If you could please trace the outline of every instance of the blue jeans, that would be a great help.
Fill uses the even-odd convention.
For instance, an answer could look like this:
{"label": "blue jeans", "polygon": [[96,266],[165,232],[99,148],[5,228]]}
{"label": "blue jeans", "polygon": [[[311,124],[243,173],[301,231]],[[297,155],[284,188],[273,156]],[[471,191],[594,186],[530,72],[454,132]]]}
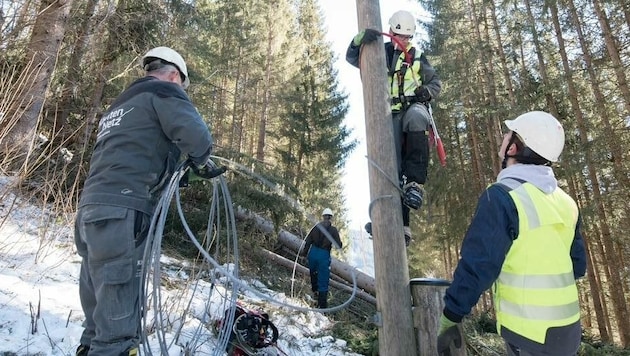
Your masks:
{"label": "blue jeans", "polygon": [[312,245],[309,250],[308,255],[308,264],[312,279],[316,277],[316,285],[314,280],[311,280],[313,286],[317,286],[318,292],[327,292],[328,290],[330,271],[330,266],[331,262],[330,251]]}
{"label": "blue jeans", "polygon": [[137,346],[139,342],[140,318],[140,273],[149,220],[146,214],[128,208],[104,205],[87,205],[78,210],[75,225],[75,243],[79,254],[82,258],[79,286],[80,299],[85,316],[84,329],[81,339],[81,344],[90,346],[89,356],[118,356]]}

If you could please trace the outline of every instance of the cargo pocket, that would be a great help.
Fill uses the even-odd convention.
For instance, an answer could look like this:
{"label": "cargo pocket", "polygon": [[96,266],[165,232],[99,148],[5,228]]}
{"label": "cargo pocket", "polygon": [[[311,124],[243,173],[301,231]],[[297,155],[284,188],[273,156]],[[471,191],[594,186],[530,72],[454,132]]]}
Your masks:
{"label": "cargo pocket", "polygon": [[134,216],[128,213],[134,211],[127,208],[121,207],[102,205],[94,205],[84,208],[82,225],[84,240],[88,247],[88,254],[92,263],[104,263],[121,259],[122,258],[132,256],[134,248]]}
{"label": "cargo pocket", "polygon": [[[107,317],[113,322],[130,318],[134,312],[134,309],[137,297],[137,287],[133,282],[133,275],[134,271],[133,264],[133,259],[128,258],[107,263],[103,267],[103,279],[104,299],[102,299],[107,305],[106,309]],[[120,325],[124,328],[126,326]]]}
{"label": "cargo pocket", "polygon": [[84,208],[83,217],[83,223],[88,224],[101,225],[105,223],[109,220],[116,219],[124,219],[127,215],[128,209],[123,207],[103,205],[91,205]]}

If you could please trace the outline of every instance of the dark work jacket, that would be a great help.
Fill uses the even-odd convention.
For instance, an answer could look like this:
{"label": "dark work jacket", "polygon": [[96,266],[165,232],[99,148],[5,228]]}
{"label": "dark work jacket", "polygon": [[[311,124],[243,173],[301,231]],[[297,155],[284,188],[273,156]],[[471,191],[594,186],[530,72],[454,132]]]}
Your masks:
{"label": "dark work jacket", "polygon": [[79,207],[91,204],[101,204],[125,207],[152,214],[162,190],[170,179],[182,154],[199,165],[204,164],[211,153],[213,141],[208,127],[186,94],[179,85],[149,76],[136,80],[116,99],[100,120],[96,142],[91,159],[89,173],[82,192]]}
{"label": "dark work jacket", "polygon": [[306,238],[304,252],[308,252],[311,246],[312,245],[325,250],[330,251],[332,247],[331,239],[335,241],[341,249],[342,244],[337,228],[324,221],[322,221],[315,225],[308,234]]}

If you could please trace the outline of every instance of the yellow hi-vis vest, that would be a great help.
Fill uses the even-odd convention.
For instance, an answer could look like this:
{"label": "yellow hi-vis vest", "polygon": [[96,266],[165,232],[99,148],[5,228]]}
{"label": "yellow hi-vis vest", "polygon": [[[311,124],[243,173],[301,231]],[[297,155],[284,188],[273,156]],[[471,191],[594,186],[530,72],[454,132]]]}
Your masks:
{"label": "yellow hi-vis vest", "polygon": [[575,281],[570,253],[578,217],[578,209],[576,204],[565,192],[558,188],[552,194],[546,194],[530,183],[506,184],[512,188],[509,193],[517,208],[519,223],[519,235],[514,241],[505,259],[499,276],[494,285],[494,298],[497,321],[497,330],[501,333],[501,325],[520,335],[541,344],[545,343],[546,333],[549,328],[569,325],[579,320],[580,312],[577,287]]}
{"label": "yellow hi-vis vest", "polygon": [[[403,80],[404,96],[408,96],[412,97],[415,96],[415,89],[422,84],[420,73],[421,65],[420,59],[422,51],[415,47],[411,65],[407,68]],[[396,60],[394,72],[389,78],[390,91],[392,103],[391,108],[392,111],[400,111],[402,108],[402,102],[394,103],[394,99],[399,99],[399,88],[400,84],[399,79],[399,74],[405,60],[405,52],[401,52],[397,59],[392,57],[392,61]],[[412,44],[408,44],[406,50],[409,52],[413,48]]]}

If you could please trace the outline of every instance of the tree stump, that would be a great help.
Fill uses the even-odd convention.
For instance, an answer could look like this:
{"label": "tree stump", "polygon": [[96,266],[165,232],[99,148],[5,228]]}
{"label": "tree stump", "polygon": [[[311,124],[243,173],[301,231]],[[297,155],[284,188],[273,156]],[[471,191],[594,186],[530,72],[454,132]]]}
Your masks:
{"label": "tree stump", "polygon": [[[439,329],[440,319],[444,305],[443,299],[446,288],[450,285],[449,281],[443,279],[427,278],[415,278],[410,280],[410,285],[413,302],[413,311],[414,327],[416,331],[416,338],[419,355],[425,356],[434,355],[438,355],[437,348],[437,334]],[[462,348],[456,348],[451,344],[450,356],[466,356],[465,340],[462,340]],[[461,328],[461,324],[457,327]]]}

